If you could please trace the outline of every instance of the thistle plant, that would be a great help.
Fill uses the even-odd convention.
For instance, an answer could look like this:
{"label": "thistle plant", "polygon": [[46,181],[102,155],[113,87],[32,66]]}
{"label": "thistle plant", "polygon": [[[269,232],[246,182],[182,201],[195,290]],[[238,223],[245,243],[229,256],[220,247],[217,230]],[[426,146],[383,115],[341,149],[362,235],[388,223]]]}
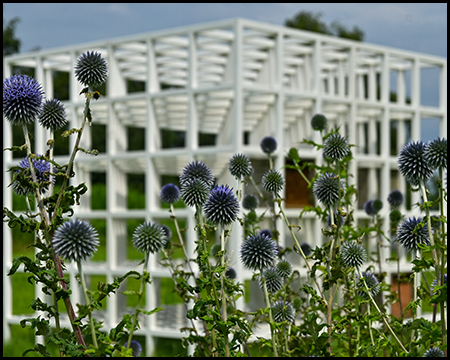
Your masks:
{"label": "thistle plant", "polygon": [[[87,305],[90,306],[91,302],[89,297],[84,275],[82,269],[82,261],[83,261],[92,256],[99,246],[98,235],[97,231],[88,223],[79,219],[73,220],[73,219],[60,225],[56,230],[52,241],[54,250],[59,256],[70,261],[76,262],[81,284],[82,286],[85,299]],[[89,318],[93,343],[94,347],[98,348],[96,333],[92,313],[90,310],[89,314]]]}
{"label": "thistle plant", "polygon": [[[52,333],[47,318],[24,319],[45,336],[45,342],[57,344],[61,356],[141,356],[143,346],[132,337],[138,327],[138,314],[150,315],[162,309],[145,310],[141,306],[146,284],[151,282],[148,266],[150,256],[163,252],[162,265],[168,267],[174,282],[174,293],[183,301],[191,326],[179,330],[190,333],[183,338],[183,345],[194,345],[194,355],[208,357],[253,355],[249,352],[269,349],[276,356],[379,356],[386,353],[393,356],[441,355],[446,348],[445,296],[446,292],[446,232],[444,172],[447,166],[446,139],[436,139],[426,144],[419,141],[405,145],[398,157],[398,170],[415,189],[420,191],[422,202],[416,205],[425,215],[404,218],[400,210],[406,198],[399,190],[392,190],[387,198],[395,241],[413,256],[411,269],[414,273],[414,298],[409,307],[414,309],[426,302],[436,307],[440,303],[441,321],[414,318],[403,325],[387,309],[397,298],[383,274],[379,241],[379,272],[375,273],[362,238],[374,231],[378,239],[388,239],[380,225],[383,203],[380,199],[369,199],[362,208],[372,221],[370,227],[359,226],[355,221],[357,187],[348,184],[352,144],[334,128],[327,132],[327,118],[322,114],[313,115],[310,123],[313,130],[320,132],[322,143],[304,140],[323,153],[325,163],[313,164],[301,159],[298,148],[292,147],[286,154],[291,161],[283,167],[296,170],[304,179],[315,201],[314,205],[304,207],[295,224],[290,222],[292,210],[286,215],[284,194],[289,192],[283,169],[274,169],[274,159],[280,152],[278,141],[270,135],[261,139],[260,148],[269,160],[269,168],[257,182],[253,178],[254,170],[249,157],[242,152],[230,156],[226,169],[238,185],[216,185],[215,175],[206,164],[198,160],[188,162],[179,175],[179,185],[168,183],[160,187],[159,200],[167,206],[175,228],[147,221],[137,226],[130,236],[132,245],[144,256],[142,272],[132,270],[108,284],[97,283],[97,290],[87,290],[82,263],[89,260],[101,245],[97,231],[86,221],[71,218],[79,198],[88,190],[84,184],[72,185],[76,154],[81,150],[88,154],[96,153],[79,147],[85,125],[95,121],[89,104],[100,96],[96,89],[107,81],[109,67],[100,53],[90,51],[79,56],[74,69],[75,77],[84,88],[80,95],[86,98],[81,128],[65,130],[63,136],[76,136],[67,164],[58,165],[53,156],[54,131],[67,127],[67,115],[62,103],[56,99],[43,100],[44,93],[39,83],[25,75],[14,75],[4,81],[4,118],[23,129],[25,146],[16,146],[8,150],[27,149],[27,157],[11,170],[13,192],[27,200],[35,198],[37,210],[28,205],[28,211],[21,217],[4,208],[4,220],[11,228],[19,224],[23,232],[35,233],[36,259],[16,258],[10,271],[12,276],[22,264],[32,275],[31,281],[42,284],[44,293],[53,297],[53,305],[48,305],[36,298],[32,308],[44,312],[53,320],[56,331]],[[108,332],[100,330],[102,324],[94,318],[102,300],[118,291],[121,283],[129,277],[139,280],[139,291],[124,291],[124,295],[137,296],[137,306]],[[263,291],[265,304],[259,309],[239,309],[237,300],[259,296],[250,292],[233,263],[235,255]],[[85,300],[76,314],[72,305],[71,285],[66,276],[64,262],[76,262]],[[33,153],[27,127],[36,121],[51,132],[47,151],[44,156]],[[302,226],[307,213],[313,213],[313,220],[323,224],[321,239],[309,244]],[[195,224],[189,223],[186,229],[180,228],[174,209],[178,205],[195,208]],[[427,182],[438,170],[438,201],[427,201]],[[254,335],[257,322],[269,323],[270,339],[257,335],[252,345],[247,342]],[[61,327],[58,300],[64,301],[72,331]],[[439,204],[439,226],[431,227],[430,207]],[[189,254],[184,230],[194,229],[194,250]],[[431,286],[418,286],[418,274],[427,279],[432,269],[436,269]],[[230,236],[239,225],[245,227],[239,240]],[[51,194],[56,180],[62,185],[57,194]],[[246,193],[247,180],[253,184],[255,193]],[[174,248],[183,248],[182,259],[174,256]],[[33,349],[48,356],[45,346]],[[172,235],[179,238],[179,244],[170,242]],[[307,167],[312,172],[308,179],[303,170]],[[267,192],[272,197],[274,206],[267,199]],[[383,325],[383,330],[376,329],[377,322]],[[300,255],[303,261],[290,261]],[[231,254],[236,245],[240,253]],[[386,302],[382,293],[389,293]],[[410,343],[408,351],[403,343]],[[88,315],[89,323],[83,324]]]}

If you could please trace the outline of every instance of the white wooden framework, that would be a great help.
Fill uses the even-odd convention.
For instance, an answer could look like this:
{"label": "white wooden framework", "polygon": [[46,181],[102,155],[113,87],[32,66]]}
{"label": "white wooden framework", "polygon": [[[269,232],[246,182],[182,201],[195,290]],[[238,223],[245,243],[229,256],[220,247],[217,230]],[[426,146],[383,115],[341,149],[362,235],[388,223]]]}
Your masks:
{"label": "white wooden framework", "polygon": [[[106,222],[106,261],[86,263],[83,267],[88,276],[101,275],[109,282],[137,265],[137,261],[127,260],[127,248],[131,246],[131,234],[126,232],[129,219],[158,220],[170,217],[167,209],[162,209],[159,197],[163,175],[178,175],[187,162],[198,159],[210,166],[219,184],[227,183],[237,189],[237,182],[227,172],[228,159],[235,153],[245,153],[253,160],[266,159],[259,146],[261,139],[268,135],[275,137],[279,145],[274,157],[276,169],[283,169],[287,150],[293,146],[299,148],[301,158],[321,164],[322,154],[301,143],[303,139],[321,141],[320,134],[311,130],[310,119],[316,113],[326,114],[330,127],[340,126],[341,132],[353,145],[354,160],[351,164],[352,181],[361,189],[354,215],[358,224],[369,219],[362,207],[367,199],[381,199],[385,203],[381,213],[384,232],[389,233],[387,196],[393,188],[406,192],[406,184],[397,171],[396,155],[391,150],[392,143],[396,153],[409,141],[421,139],[421,122],[429,118],[438,119],[440,137],[447,136],[447,59],[439,57],[346,40],[243,19],[227,20],[4,57],[4,78],[11,76],[14,66],[32,67],[48,98],[53,96],[53,71],[70,73],[69,101],[64,101],[72,129],[80,125],[84,103],[73,70],[77,57],[85,51],[98,51],[106,58],[110,72],[105,95],[92,104],[94,124],[102,124],[106,132],[106,151],[96,156],[78,154],[73,185],[85,181],[89,189],[92,172],[105,173],[107,205],[105,210],[91,210],[89,192],[75,211],[75,216],[87,220],[100,219]],[[183,308],[171,307],[142,321],[138,334],[146,337],[147,349],[152,349],[154,337],[182,338],[183,321],[174,318],[178,313],[183,320]],[[3,224],[3,321],[4,337],[8,337],[10,324],[18,324],[24,314],[14,314],[11,280],[6,274],[11,266],[13,241],[11,230]],[[323,243],[322,222],[310,216],[298,221],[299,208],[288,208],[286,212],[292,224],[301,224],[300,241],[314,245]],[[145,180],[145,208],[127,210],[127,174],[142,174]],[[160,266],[156,258],[151,256],[149,271],[155,282],[147,289],[146,308],[165,307],[158,297],[159,279],[170,278],[168,270]],[[250,280],[252,273],[243,268],[238,259],[243,230],[235,225],[229,242],[233,265],[241,282]],[[127,309],[120,297],[108,297],[104,322],[105,329],[115,326]],[[3,206],[12,208],[9,168],[20,161],[6,150],[3,154]],[[194,213],[191,208],[177,209],[177,216],[187,223],[186,240],[190,254],[194,253]],[[439,95],[435,107],[423,103],[423,85],[430,71],[436,74],[436,91]],[[184,146],[166,149],[161,142],[161,130],[184,132]],[[145,132],[145,149],[129,151],[127,132],[131,126]],[[35,124],[34,152],[45,152],[48,133]],[[281,245],[292,246],[293,242],[287,229],[281,222],[278,227]],[[8,121],[3,121],[3,147],[11,147],[12,129]],[[145,91],[127,93],[127,79],[145,82]],[[215,135],[215,145],[203,146],[199,140],[200,133]],[[303,275],[307,275],[301,257],[292,255],[290,259]],[[93,126],[87,130],[80,146],[90,149]],[[396,262],[384,263],[388,282],[396,270]],[[68,270],[72,283],[76,285],[76,267],[69,263]],[[79,288],[73,284],[74,303],[82,302]],[[403,256],[401,262],[402,271],[410,271],[410,265]],[[402,212],[413,213],[419,210],[403,205]],[[384,260],[391,255],[387,245],[382,252]],[[418,193],[411,193],[411,204],[418,201]],[[55,161],[66,163],[62,155]],[[250,306],[241,299],[240,306]],[[70,149],[75,141],[70,138]]]}

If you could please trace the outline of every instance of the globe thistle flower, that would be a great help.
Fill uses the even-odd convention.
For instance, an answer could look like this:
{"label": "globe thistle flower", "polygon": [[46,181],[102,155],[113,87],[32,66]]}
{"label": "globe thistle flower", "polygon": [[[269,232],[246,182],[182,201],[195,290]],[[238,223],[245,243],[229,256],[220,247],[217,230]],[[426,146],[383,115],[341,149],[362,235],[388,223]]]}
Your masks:
{"label": "globe thistle flower", "polygon": [[[362,272],[362,274],[361,274],[365,281],[372,297],[374,297],[378,294],[380,290],[380,286],[379,282],[377,278],[373,273],[369,272]],[[357,294],[367,300],[370,298],[366,291],[365,285],[364,284],[360,276],[358,276],[357,281],[357,290]]]}
{"label": "globe thistle flower", "polygon": [[401,173],[409,183],[415,186],[419,185],[421,181],[425,182],[433,175],[433,168],[425,157],[425,146],[422,141],[418,141],[406,144],[399,154],[398,161],[398,167]]}
{"label": "globe thistle flower", "polygon": [[320,131],[324,130],[326,128],[327,124],[327,118],[322,114],[316,114],[312,117],[311,122],[311,128],[312,126],[313,130]]}
{"label": "globe thistle flower", "polygon": [[294,323],[295,319],[295,310],[293,305],[289,302],[281,300],[278,300],[273,304],[272,309],[273,317],[275,322],[279,323],[285,321],[287,321],[291,323]]}
{"label": "globe thistle flower", "polygon": [[378,199],[376,200],[368,200],[364,205],[364,209],[366,213],[370,216],[375,216],[380,211],[383,206],[383,204],[380,199],[379,201]]}
{"label": "globe thistle flower", "polygon": [[349,241],[344,241],[340,249],[340,253],[342,262],[345,266],[358,268],[363,265],[363,264],[367,259],[367,254],[365,249],[362,245],[355,242]]}
{"label": "globe thistle flower", "polygon": [[246,177],[250,175],[251,175],[253,169],[251,163],[250,159],[244,154],[234,154],[229,161],[228,166],[229,171],[231,175],[238,179]]}
{"label": "globe thistle flower", "polygon": [[33,123],[41,111],[43,92],[40,84],[34,79],[26,75],[13,75],[3,81],[3,116],[14,125],[24,125]]}
{"label": "globe thistle flower", "polygon": [[229,279],[235,279],[237,276],[237,274],[234,268],[230,267],[225,271],[225,277]]}
{"label": "globe thistle flower", "polygon": [[210,191],[210,186],[202,180],[198,178],[194,178],[185,180],[181,187],[180,193],[181,197],[185,203],[187,205],[192,207],[201,206],[205,203],[208,198]]}
{"label": "globe thistle flower", "polygon": [[285,182],[280,172],[279,172],[275,170],[269,170],[262,176],[262,180],[261,180],[264,190],[271,192],[278,196],[279,192],[283,189]]}
{"label": "globe thistle flower", "polygon": [[276,242],[269,236],[260,233],[258,234],[252,234],[248,235],[241,245],[240,256],[241,260],[245,267],[254,270],[260,270],[273,266],[276,260],[278,253]]}
{"label": "globe thistle flower", "polygon": [[[139,342],[135,340],[131,340],[130,345],[131,350],[132,348],[132,356],[135,357],[140,357],[142,353],[142,347],[140,343]],[[128,340],[124,345],[125,348],[128,348]]]}
{"label": "globe thistle flower", "polygon": [[154,253],[160,251],[165,245],[167,241],[166,231],[159,225],[145,221],[144,223],[137,226],[132,236],[132,242],[135,247],[140,251],[146,254],[149,253]]}
{"label": "globe thistle flower", "polygon": [[289,261],[285,260],[282,260],[277,263],[276,268],[277,274],[283,278],[289,277],[292,273],[292,266]]}
{"label": "globe thistle flower", "polygon": [[75,75],[78,81],[85,86],[94,88],[99,86],[106,82],[108,75],[108,67],[105,59],[101,55],[100,53],[92,51],[92,52],[87,51],[87,52],[80,55],[77,60],[75,67]]}
{"label": "globe thistle flower", "polygon": [[88,222],[78,219],[71,219],[58,226],[54,234],[52,242],[55,252],[61,257],[69,261],[79,262],[83,261],[92,256],[99,246],[98,234],[95,228]]}
{"label": "globe thistle flower", "polygon": [[[338,202],[339,198],[339,181],[337,176],[333,173],[325,173],[318,178],[314,183],[313,188],[313,193],[318,200],[326,206],[333,205]],[[341,189],[345,189],[345,184],[341,180]]]}
{"label": "globe thistle flower", "polygon": [[423,356],[424,357],[445,357],[445,353],[441,350],[438,348],[431,347],[429,350],[427,350]]}
{"label": "globe thistle flower", "polygon": [[268,293],[272,293],[271,294],[275,293],[281,289],[283,285],[283,279],[278,273],[275,268],[268,268],[263,271],[263,272],[258,281],[260,287],[263,292],[264,290],[264,286],[263,279],[264,277]]}
{"label": "globe thistle flower", "polygon": [[[35,170],[36,180],[37,178],[37,183],[40,187],[40,194],[48,190],[48,184],[42,184],[46,182],[50,183],[50,162],[42,159],[32,159],[32,163]],[[11,186],[13,191],[17,194],[23,196],[31,195],[36,192],[31,184],[32,180],[31,175],[27,175],[27,181],[19,180],[17,177],[16,180],[12,182]],[[27,157],[26,157],[19,162],[19,167],[23,169],[29,169],[29,162]],[[53,178],[53,183],[55,182],[55,178]],[[39,157],[40,155],[36,155]],[[15,172],[18,173],[18,171]]]}
{"label": "globe thistle flower", "polygon": [[264,229],[260,231],[259,234],[262,235],[267,236],[271,238],[273,238],[273,234],[271,230],[269,229]]}
{"label": "globe thistle flower", "polygon": [[306,243],[302,243],[300,246],[305,256],[309,256],[311,254],[312,250],[311,246],[309,245],[311,244]]}
{"label": "globe thistle flower", "polygon": [[242,202],[242,206],[244,209],[252,211],[252,210],[256,209],[259,205],[259,199],[253,194],[246,194],[243,199]]}
{"label": "globe thistle flower", "polygon": [[335,160],[341,160],[349,154],[349,146],[347,140],[338,133],[333,133],[325,140],[323,148],[324,156],[329,159],[334,161]]}
{"label": "globe thistle flower", "polygon": [[67,117],[64,105],[57,99],[47,99],[43,104],[41,114],[40,112],[39,121],[42,126],[48,129],[55,130],[60,130],[64,128],[67,124]]}
{"label": "globe thistle flower", "polygon": [[263,152],[267,154],[270,154],[274,152],[277,148],[277,142],[274,138],[270,136],[265,136],[261,141],[260,146]]}
{"label": "globe thistle flower", "polygon": [[203,205],[203,209],[205,216],[207,220],[214,224],[228,225],[235,221],[239,212],[239,203],[237,199],[232,190],[227,185],[223,185],[213,188],[211,191],[209,197]]}
{"label": "globe thistle flower", "polygon": [[399,207],[403,204],[404,198],[403,193],[399,190],[394,190],[389,193],[387,200],[390,205],[394,207]]}
{"label": "globe thistle flower", "polygon": [[214,183],[214,177],[211,170],[207,165],[200,161],[196,160],[187,164],[183,169],[179,177],[180,182],[181,186],[189,180],[196,178],[202,180],[210,189]]}
{"label": "globe thistle flower", "polygon": [[400,242],[407,251],[415,250],[419,250],[418,243],[423,244],[429,246],[430,242],[428,234],[428,225],[421,226],[422,218],[418,217],[412,217],[399,224],[396,235],[397,235],[397,241]]}
{"label": "globe thistle flower", "polygon": [[[437,291],[435,291],[435,287],[437,286],[437,279],[435,279],[432,281],[431,288],[432,294],[435,295],[437,294]],[[442,285],[447,284],[447,274],[444,274],[444,284],[440,284]]]}
{"label": "globe thistle flower", "polygon": [[431,167],[435,169],[440,168],[447,168],[447,138],[438,138],[433,140],[426,144],[425,149],[425,158]]}
{"label": "globe thistle flower", "polygon": [[402,213],[397,209],[395,209],[390,212],[389,217],[390,221],[394,223],[398,223],[402,218]]}
{"label": "globe thistle flower", "polygon": [[162,228],[167,239],[167,243],[168,243],[170,239],[171,239],[173,234],[171,228],[169,226],[162,224],[158,225]]}
{"label": "globe thistle flower", "polygon": [[160,193],[160,197],[161,201],[167,203],[172,204],[176,202],[180,199],[181,193],[180,195],[180,190],[177,185],[171,184],[173,183],[169,183],[164,185],[161,189]]}

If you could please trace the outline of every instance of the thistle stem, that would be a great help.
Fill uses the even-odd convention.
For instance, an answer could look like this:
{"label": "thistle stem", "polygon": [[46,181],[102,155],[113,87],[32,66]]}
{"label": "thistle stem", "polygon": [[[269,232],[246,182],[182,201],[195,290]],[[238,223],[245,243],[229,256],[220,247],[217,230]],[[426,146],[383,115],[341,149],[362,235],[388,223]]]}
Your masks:
{"label": "thistle stem", "polygon": [[137,321],[138,315],[139,314],[141,301],[145,286],[145,275],[147,272],[148,263],[149,259],[149,252],[145,253],[145,258],[144,262],[143,273],[141,278],[140,289],[138,295],[138,302],[133,319],[133,323],[131,329],[128,339],[127,345],[127,349],[129,349],[131,345],[132,338]]}
{"label": "thistle stem", "polygon": [[382,318],[387,327],[399,344],[405,353],[407,354],[409,353],[399,339],[393,330],[390,326],[385,317],[385,314],[381,312],[370,291],[364,277],[362,275],[360,270],[358,268],[358,272],[360,277],[363,281],[365,288],[370,299],[374,305],[376,309]]}
{"label": "thistle stem", "polygon": [[[84,295],[86,304],[89,308],[91,304],[91,303],[89,299],[84,275],[82,268],[81,261],[77,261],[77,266]],[[92,309],[89,309],[89,314],[88,312],[91,330],[91,333],[93,344],[95,348],[99,348],[98,347],[95,328],[92,315]]]}
{"label": "thistle stem", "polygon": [[272,344],[275,358],[276,357],[278,357],[278,353],[277,348],[275,336],[273,327],[273,323],[272,310],[269,298],[268,291],[266,283],[266,279],[262,276],[263,285],[266,303],[267,308],[268,306],[269,312],[269,327],[270,325]]}
{"label": "thistle stem", "polygon": [[[222,303],[222,315],[224,323],[227,324],[227,310],[226,306],[227,302],[226,293],[224,285],[225,269],[222,272],[220,277],[221,281]],[[221,260],[221,267],[225,268],[225,232],[224,227],[225,226],[221,225],[221,233],[220,237],[221,241],[221,253],[222,251]],[[228,330],[224,335],[225,349],[226,357],[230,356],[228,340]]]}

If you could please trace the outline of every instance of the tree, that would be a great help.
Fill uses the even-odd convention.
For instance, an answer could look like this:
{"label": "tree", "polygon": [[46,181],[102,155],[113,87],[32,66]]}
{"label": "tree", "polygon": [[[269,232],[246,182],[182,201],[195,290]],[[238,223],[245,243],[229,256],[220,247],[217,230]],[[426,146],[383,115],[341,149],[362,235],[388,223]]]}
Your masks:
{"label": "tree", "polygon": [[20,39],[16,38],[15,35],[16,25],[21,20],[17,17],[14,18],[7,22],[5,27],[5,17],[3,20],[3,56],[18,53],[20,50],[21,43]]}
{"label": "tree", "polygon": [[322,19],[321,21],[322,13],[315,13],[307,11],[300,11],[291,19],[285,20],[285,26],[293,28],[325,34],[358,41],[364,41],[364,31],[355,25],[351,31],[344,25],[337,21],[332,22],[331,25],[326,24]]}

